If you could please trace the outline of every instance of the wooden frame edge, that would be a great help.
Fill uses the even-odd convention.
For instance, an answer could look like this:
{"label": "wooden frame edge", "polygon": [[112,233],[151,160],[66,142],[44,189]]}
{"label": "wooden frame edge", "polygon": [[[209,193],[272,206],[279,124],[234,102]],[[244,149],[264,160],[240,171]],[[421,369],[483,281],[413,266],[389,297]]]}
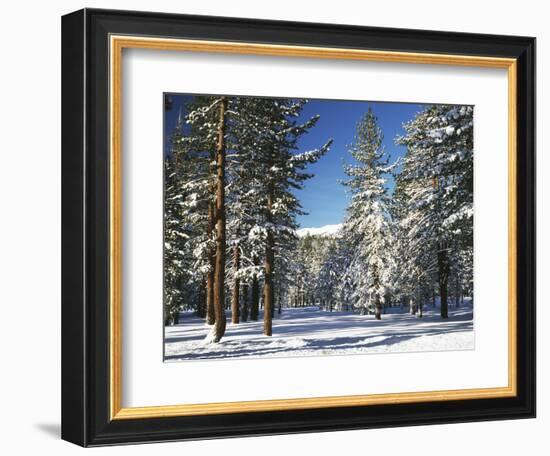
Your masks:
{"label": "wooden frame edge", "polygon": [[110,113],[110,129],[109,133],[110,143],[109,159],[110,171],[109,213],[110,219],[109,266],[110,292],[109,313],[109,325],[110,339],[109,343],[110,367],[109,411],[112,420],[121,409],[122,387],[121,367],[122,345],[122,325],[121,321],[122,309],[122,260],[121,253],[122,231],[122,212],[121,201],[122,195],[121,172],[122,168],[121,127],[121,49],[112,39],[109,47],[110,77],[109,97]]}
{"label": "wooden frame edge", "polygon": [[[110,239],[109,248],[110,282],[109,329],[110,379],[109,409],[111,420],[118,420],[222,414],[245,412],[275,411],[422,402],[517,397],[517,141],[517,59],[511,58],[385,51],[323,47],[282,45],[144,37],[140,36],[111,35],[109,45],[110,105]],[[121,182],[122,157],[121,150],[121,74],[122,52],[124,48],[261,55],[402,63],[464,66],[508,69],[508,75],[508,332],[508,386],[504,387],[345,396],[288,399],[140,407],[122,407],[122,375],[121,371],[122,339],[121,333],[122,293],[121,237],[122,233]]]}
{"label": "wooden frame edge", "polygon": [[338,407],[346,407],[419,402],[482,399],[493,398],[512,397],[516,395],[515,391],[510,387],[503,387],[499,388],[450,390],[422,392],[377,394],[348,396],[331,396],[312,398],[248,401],[164,406],[133,407],[121,408],[112,419],[118,420],[144,418],[161,418],[181,416],[194,416],[250,412],[259,412]]}
{"label": "wooden frame edge", "polygon": [[516,397],[517,393],[517,302],[518,298],[517,289],[517,150],[517,60],[508,66],[508,384]]}

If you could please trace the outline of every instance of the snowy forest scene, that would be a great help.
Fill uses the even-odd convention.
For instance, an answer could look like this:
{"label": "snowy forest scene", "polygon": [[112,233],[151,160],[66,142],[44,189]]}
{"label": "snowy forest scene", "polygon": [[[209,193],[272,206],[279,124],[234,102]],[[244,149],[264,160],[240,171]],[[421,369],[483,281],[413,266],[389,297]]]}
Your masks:
{"label": "snowy forest scene", "polygon": [[163,241],[164,287],[164,361],[415,352],[474,349],[473,210],[474,152],[473,148],[474,106],[459,105],[164,93],[164,237]]}

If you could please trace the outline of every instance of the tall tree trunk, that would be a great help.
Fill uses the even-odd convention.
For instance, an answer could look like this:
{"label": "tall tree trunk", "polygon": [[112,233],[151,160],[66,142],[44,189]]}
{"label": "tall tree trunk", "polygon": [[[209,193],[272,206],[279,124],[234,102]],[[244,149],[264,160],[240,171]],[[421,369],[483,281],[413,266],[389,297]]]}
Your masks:
{"label": "tall tree trunk", "polygon": [[[252,280],[251,289],[251,304],[250,319],[253,321],[257,321],[259,317],[259,293],[260,295],[258,279],[254,276]],[[255,256],[252,263],[257,266],[258,261]]]}
{"label": "tall tree trunk", "polygon": [[234,250],[234,265],[233,263],[234,277],[232,295],[231,305],[232,319],[232,323],[236,324],[239,323],[239,306],[240,298],[239,300],[240,285],[240,281],[237,274],[240,268],[240,249],[238,243],[235,243]]}
{"label": "tall tree trunk", "polygon": [[272,326],[274,291],[273,284],[274,250],[274,238],[271,224],[272,222],[272,218],[271,214],[273,203],[273,188],[270,184],[267,197],[267,222],[269,227],[267,231],[265,258],[264,298],[264,335],[271,336],[272,334]]}
{"label": "tall tree trunk", "polygon": [[249,292],[247,283],[243,285],[242,294],[242,304],[241,321],[245,323],[248,319],[249,307],[248,300],[248,296]]}
{"label": "tall tree trunk", "polygon": [[446,243],[442,242],[439,245],[438,256],[439,292],[441,303],[440,302],[441,318],[448,318],[448,287],[449,265],[447,248]]}
{"label": "tall tree trunk", "polygon": [[197,314],[200,318],[205,318],[206,316],[206,282],[204,278],[203,278],[199,287],[198,297]]}
{"label": "tall tree trunk", "polygon": [[378,294],[376,294],[375,297],[375,319],[377,320],[381,320],[381,316],[382,306],[380,300],[380,298]]}
{"label": "tall tree trunk", "polygon": [[207,274],[206,285],[206,304],[207,322],[209,325],[213,325],[215,321],[214,300],[214,288],[215,252],[210,243],[215,227],[216,218],[215,211],[215,204],[213,198],[215,191],[215,187],[213,178],[216,172],[215,165],[215,155],[214,151],[210,151],[210,176],[212,179],[212,183],[210,186],[211,197],[208,203],[208,219],[207,224],[209,245],[207,251],[209,270]]}
{"label": "tall tree trunk", "polygon": [[226,239],[225,198],[225,119],[228,101],[226,97],[222,97],[219,104],[219,117],[218,134],[216,150],[216,165],[217,169],[216,192],[216,247],[214,277],[214,308],[215,318],[213,342],[218,342],[224,335],[226,326],[225,307],[225,261]]}

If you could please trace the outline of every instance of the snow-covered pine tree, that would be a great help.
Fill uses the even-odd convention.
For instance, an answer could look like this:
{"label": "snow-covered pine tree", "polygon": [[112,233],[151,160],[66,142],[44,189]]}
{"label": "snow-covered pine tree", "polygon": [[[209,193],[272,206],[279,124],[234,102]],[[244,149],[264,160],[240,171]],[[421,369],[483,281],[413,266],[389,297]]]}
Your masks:
{"label": "snow-covered pine tree", "polygon": [[410,236],[419,226],[415,224],[415,218],[407,218],[414,208],[411,203],[410,193],[422,188],[426,185],[422,180],[416,179],[407,180],[409,163],[405,159],[402,163],[401,172],[394,174],[395,185],[390,208],[393,222],[394,238],[393,248],[394,252],[394,258],[397,258],[392,275],[394,279],[394,295],[399,301],[402,307],[407,306],[412,314],[417,314],[418,310],[422,311],[424,302],[422,300],[423,290],[427,285],[433,296],[434,282],[437,278],[437,266],[431,255],[430,244],[430,239],[422,239],[426,242],[411,243]]}
{"label": "snow-covered pine tree", "polygon": [[316,162],[330,147],[332,140],[328,140],[322,147],[302,153],[295,153],[299,137],[308,132],[317,123],[319,115],[302,122],[297,121],[307,100],[279,99],[266,99],[264,117],[267,121],[264,125],[262,150],[267,168],[264,175],[266,195],[265,208],[265,222],[264,227],[266,232],[264,278],[264,335],[272,336],[272,316],[274,305],[274,271],[276,249],[282,254],[285,238],[293,238],[297,227],[295,217],[303,213],[300,203],[293,191],[303,188],[304,182],[313,176],[305,171],[308,165]]}
{"label": "snow-covered pine tree", "polygon": [[177,323],[179,312],[183,305],[186,295],[184,285],[190,279],[186,273],[188,260],[185,250],[185,245],[189,235],[183,230],[180,222],[177,191],[178,181],[175,169],[175,160],[172,156],[165,158],[165,193],[166,197],[164,209],[164,246],[165,250],[164,257],[164,319],[165,325]]}
{"label": "snow-covered pine tree", "polygon": [[319,149],[296,155],[297,139],[316,124],[316,117],[301,123],[296,122],[306,100],[275,99],[243,97],[230,97],[229,102],[227,132],[227,162],[229,231],[232,245],[232,265],[229,276],[233,286],[233,297],[232,308],[235,314],[238,310],[239,286],[242,283],[251,289],[250,315],[252,320],[258,320],[259,288],[261,279],[264,283],[264,325],[266,334],[271,335],[271,322],[274,306],[275,288],[279,285],[274,283],[276,276],[282,280],[283,276],[276,271],[276,267],[288,267],[288,256],[292,250],[291,246],[295,242],[296,216],[301,213],[301,206],[293,191],[301,188],[304,181],[310,177],[304,170],[308,164],[313,163],[328,150],[329,142]]}
{"label": "snow-covered pine tree", "polygon": [[335,279],[337,275],[335,269],[338,253],[338,238],[333,236],[307,234],[299,239],[292,253],[293,271],[292,276],[296,277],[290,286],[294,300],[299,297],[304,305],[314,305],[318,304],[323,308],[331,309],[335,305],[334,296]]}
{"label": "snow-covered pine tree", "polygon": [[347,209],[347,216],[343,229],[344,238],[351,248],[352,255],[349,274],[355,289],[353,295],[355,307],[374,313],[376,319],[380,319],[387,289],[390,283],[391,259],[391,233],[389,219],[389,201],[385,185],[386,181],[385,175],[391,170],[382,145],[383,135],[371,108],[358,123],[354,144],[350,146],[349,151],[356,163],[344,166],[344,171],[350,177],[342,183],[348,188],[351,195],[351,201]]}
{"label": "snow-covered pine tree", "polygon": [[[431,269],[436,266],[442,318],[448,318],[448,286],[451,273],[458,275],[470,272],[458,270],[457,258],[468,253],[473,247],[473,106],[436,105],[427,107],[405,126],[406,135],[398,139],[398,143],[408,146],[399,178],[403,183],[406,200],[406,214],[401,223],[405,230],[410,269],[425,288]],[[417,287],[416,294],[421,295],[422,287]]]}
{"label": "snow-covered pine tree", "polygon": [[341,309],[341,304],[337,298],[337,288],[341,275],[342,270],[339,263],[340,259],[339,250],[339,238],[329,237],[324,237],[320,246],[319,253],[315,267],[315,294],[322,308],[331,312],[335,309]]}
{"label": "snow-covered pine tree", "polygon": [[191,197],[187,204],[187,214],[193,215],[200,223],[202,233],[192,239],[196,245],[192,252],[196,259],[195,267],[202,275],[202,280],[204,287],[202,294],[206,302],[206,316],[208,324],[213,325],[215,320],[213,292],[214,278],[214,257],[215,239],[214,235],[215,213],[214,201],[215,189],[215,165],[214,158],[216,142],[216,114],[215,106],[219,98],[207,96],[196,96],[185,107],[187,112],[184,131],[182,129],[181,147],[185,148],[193,158],[194,166],[194,172],[188,173],[182,192],[187,191]]}
{"label": "snow-covered pine tree", "polygon": [[190,179],[189,185],[198,185],[205,192],[206,210],[202,212],[206,220],[205,239],[198,253],[202,253],[207,263],[205,268],[207,274],[206,287],[207,303],[209,322],[212,322],[212,314],[214,314],[214,324],[211,331],[207,337],[208,341],[217,342],[224,336],[226,324],[225,309],[225,250],[226,246],[225,209],[225,184],[226,134],[228,103],[228,97],[198,97],[194,99],[187,115],[187,122],[190,126],[190,132],[184,139],[190,148],[196,151],[200,150],[203,161],[206,165],[202,175]]}
{"label": "snow-covered pine tree", "polygon": [[[297,138],[315,125],[317,117],[300,124],[296,120],[305,101],[236,97],[208,97],[194,102],[198,107],[191,109],[187,117],[192,131],[185,141],[192,148],[204,150],[215,150],[216,173],[215,186],[215,229],[214,305],[217,322],[208,340],[218,342],[223,335],[225,326],[224,311],[226,214],[230,215],[229,230],[231,238],[233,263],[230,274],[233,286],[233,321],[238,321],[240,280],[245,284],[251,283],[252,294],[251,317],[258,318],[259,284],[262,256],[264,260],[263,268],[265,320],[266,333],[271,333],[271,317],[274,299],[274,289],[273,278],[277,246],[294,241],[295,216],[300,213],[300,205],[292,190],[300,188],[303,181],[310,177],[303,170],[308,164],[316,161],[328,149],[329,143],[319,149],[301,154],[294,154]],[[212,179],[201,180],[201,188],[212,189]],[[207,259],[211,240],[203,245]]]}
{"label": "snow-covered pine tree", "polygon": [[[243,320],[247,320],[249,312],[252,320],[257,320],[259,311],[259,282],[263,276],[263,270],[260,261],[264,253],[265,232],[258,228],[265,222],[265,214],[262,208],[262,200],[265,196],[263,178],[266,166],[262,163],[262,133],[266,119],[261,114],[264,109],[265,100],[260,98],[244,97],[231,97],[230,102],[230,122],[228,126],[227,145],[229,150],[227,172],[228,185],[227,190],[228,235],[231,248],[230,255],[231,263],[228,275],[232,290],[231,306],[233,324],[240,320],[241,308]],[[243,284],[242,305],[240,305],[241,295],[240,288]],[[252,289],[252,299],[249,303],[249,289]]]}
{"label": "snow-covered pine tree", "polygon": [[184,134],[181,112],[174,131],[170,137],[170,151],[165,160],[165,219],[164,229],[165,261],[165,302],[169,305],[178,301],[178,307],[194,308],[199,316],[204,316],[205,311],[204,293],[200,286],[206,268],[203,245],[206,241],[205,224],[206,185],[205,162],[200,153],[192,149]]}

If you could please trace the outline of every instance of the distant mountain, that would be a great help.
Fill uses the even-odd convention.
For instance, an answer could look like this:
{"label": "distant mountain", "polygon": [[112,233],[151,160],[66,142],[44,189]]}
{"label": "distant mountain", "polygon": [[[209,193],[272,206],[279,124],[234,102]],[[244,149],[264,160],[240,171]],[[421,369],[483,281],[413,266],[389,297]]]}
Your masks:
{"label": "distant mountain", "polygon": [[298,237],[303,237],[307,235],[321,236],[328,237],[334,237],[338,235],[341,228],[343,224],[334,224],[330,225],[326,225],[321,227],[303,228],[297,230]]}

